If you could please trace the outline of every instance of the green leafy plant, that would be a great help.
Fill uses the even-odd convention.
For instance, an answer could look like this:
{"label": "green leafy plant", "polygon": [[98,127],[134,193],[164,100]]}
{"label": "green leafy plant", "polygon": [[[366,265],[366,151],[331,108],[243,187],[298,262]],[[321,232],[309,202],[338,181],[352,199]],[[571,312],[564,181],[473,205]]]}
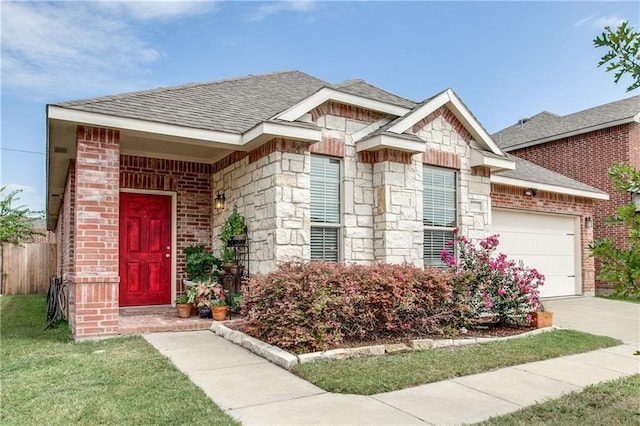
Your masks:
{"label": "green leafy plant", "polygon": [[247,229],[245,224],[245,220],[243,216],[239,214],[237,210],[237,206],[234,207],[232,212],[222,225],[220,233],[220,240],[224,249],[229,245],[229,242],[234,236],[246,234]]}
{"label": "green leafy plant", "polygon": [[193,246],[183,249],[186,256],[185,272],[188,280],[196,282],[211,281],[217,281],[218,276],[223,264],[221,260],[217,258],[211,253],[206,251],[204,247],[200,246]]}
{"label": "green leafy plant", "polygon": [[186,293],[182,293],[176,297],[175,303],[178,304],[187,304],[191,303],[189,299],[189,295]]}
{"label": "green leafy plant", "polygon": [[[621,244],[612,238],[598,238],[589,244],[592,256],[601,260],[601,266],[597,278],[615,285],[614,291],[616,295],[627,297],[640,297],[640,214],[636,212],[637,207],[633,201],[627,204],[618,206],[615,214],[608,218],[605,223],[609,226],[614,225],[621,226],[628,230],[626,245]],[[640,172],[625,163],[616,163],[609,169],[608,174],[616,190],[622,193],[640,193]]]}
{"label": "green leafy plant", "polygon": [[614,71],[614,81],[616,85],[624,74],[630,74],[632,78],[633,82],[626,90],[628,92],[640,87],[640,32],[634,31],[632,27],[628,25],[628,22],[624,22],[613,31],[609,26],[605,27],[604,32],[593,40],[594,46],[598,48],[602,47],[610,49],[602,57],[598,64],[598,67],[607,64],[606,72]]}
{"label": "green leafy plant", "polygon": [[19,200],[18,195],[22,190],[15,190],[4,196],[1,194],[6,190],[6,186],[0,187],[0,243],[10,243],[15,245],[19,245],[33,240],[35,236],[43,234],[34,230],[33,219],[41,216],[41,212],[36,212],[32,211],[25,206],[14,206],[13,203]]}
{"label": "green leafy plant", "polygon": [[226,306],[226,297],[221,285],[214,283],[199,282],[195,287],[195,302],[198,307],[206,307],[211,308],[215,306]]}
{"label": "green leafy plant", "polygon": [[235,293],[237,294],[232,294],[227,297],[227,303],[230,308],[235,311],[236,310],[240,309],[243,299],[243,295],[240,293]]}

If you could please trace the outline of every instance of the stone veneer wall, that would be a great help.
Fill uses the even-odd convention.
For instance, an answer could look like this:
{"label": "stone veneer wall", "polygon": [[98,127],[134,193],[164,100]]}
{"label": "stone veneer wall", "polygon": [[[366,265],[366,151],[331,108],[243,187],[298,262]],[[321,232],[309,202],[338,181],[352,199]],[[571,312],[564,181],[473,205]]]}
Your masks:
{"label": "stone veneer wall", "polygon": [[[418,136],[426,140],[427,153],[423,156],[423,162],[428,165],[458,169],[458,226],[463,234],[474,240],[479,240],[486,237],[490,214],[491,202],[490,194],[491,190],[490,175],[487,170],[481,170],[471,167],[470,163],[472,140],[471,136],[444,106],[413,126],[413,132]],[[434,155],[438,153],[443,153],[448,155]]]}
{"label": "stone veneer wall", "polygon": [[224,192],[227,200],[225,210],[214,213],[213,224],[213,241],[214,251],[219,253],[222,248],[219,241],[220,227],[235,205],[246,220],[250,242],[250,273],[267,272],[276,268],[279,262],[310,259],[310,182],[309,178],[310,162],[308,143],[281,139],[273,139],[255,150],[248,153],[235,152],[213,166],[213,196],[219,192]]}
{"label": "stone veneer wall", "polygon": [[341,158],[342,219],[341,228],[341,259],[348,262],[367,264],[376,261],[393,263],[410,262],[418,266],[423,265],[422,184],[423,164],[456,169],[459,173],[458,223],[464,233],[475,239],[484,238],[489,221],[490,193],[489,173],[485,170],[470,170],[471,136],[446,108],[440,109],[414,126],[413,133],[426,140],[426,153],[416,155],[387,149],[371,152],[356,153],[357,142],[364,128],[380,126],[385,117],[378,113],[360,108],[329,102],[318,107],[301,119],[313,123],[322,128],[322,141],[312,144],[294,140],[274,139],[248,153],[237,151],[212,166],[212,199],[219,192],[224,192],[227,200],[225,211],[213,212],[213,252],[221,250],[219,239],[220,227],[235,205],[247,221],[250,241],[250,273],[274,270],[281,261],[310,259],[310,155],[323,155]]}

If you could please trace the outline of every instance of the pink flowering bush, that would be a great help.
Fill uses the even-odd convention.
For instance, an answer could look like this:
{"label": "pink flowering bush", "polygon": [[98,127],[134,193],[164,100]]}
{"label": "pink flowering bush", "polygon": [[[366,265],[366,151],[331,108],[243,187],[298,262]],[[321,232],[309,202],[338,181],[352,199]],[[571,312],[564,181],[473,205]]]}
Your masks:
{"label": "pink flowering bush", "polygon": [[467,238],[459,234],[458,230],[454,231],[459,255],[457,260],[453,254],[446,250],[441,253],[442,260],[458,274],[465,274],[466,278],[461,281],[464,288],[458,287],[456,294],[462,307],[461,312],[463,322],[475,322],[487,317],[494,317],[498,323],[512,325],[522,325],[529,322],[531,313],[540,310],[539,293],[538,287],[544,284],[544,276],[534,269],[518,264],[513,260],[508,260],[505,254],[493,255],[499,243],[497,235],[491,236],[481,241],[478,246],[473,245]]}

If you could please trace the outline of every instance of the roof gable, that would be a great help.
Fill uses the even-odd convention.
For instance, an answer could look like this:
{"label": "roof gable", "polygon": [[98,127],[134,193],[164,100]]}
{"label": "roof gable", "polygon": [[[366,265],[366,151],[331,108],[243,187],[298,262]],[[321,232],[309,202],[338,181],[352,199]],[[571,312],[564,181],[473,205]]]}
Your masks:
{"label": "roof gable", "polygon": [[423,119],[443,106],[449,109],[480,146],[488,151],[499,155],[503,155],[502,151],[494,142],[483,127],[455,93],[451,88],[446,90],[426,100],[422,103],[414,108],[411,112],[395,120],[386,130],[390,133],[401,134],[406,132]]}

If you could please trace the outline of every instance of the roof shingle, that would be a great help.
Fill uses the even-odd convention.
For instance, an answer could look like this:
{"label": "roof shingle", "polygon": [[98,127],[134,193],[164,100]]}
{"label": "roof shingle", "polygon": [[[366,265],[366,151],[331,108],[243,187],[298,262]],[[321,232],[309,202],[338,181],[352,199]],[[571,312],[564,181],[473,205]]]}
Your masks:
{"label": "roof shingle", "polygon": [[640,112],[640,95],[639,95],[567,115],[561,116],[545,111],[538,114],[522,122],[506,128],[492,135],[493,139],[502,149],[509,150],[544,142],[554,136],[562,137],[562,135],[572,133],[583,129],[587,132],[591,128],[617,122],[621,120],[630,120]]}

